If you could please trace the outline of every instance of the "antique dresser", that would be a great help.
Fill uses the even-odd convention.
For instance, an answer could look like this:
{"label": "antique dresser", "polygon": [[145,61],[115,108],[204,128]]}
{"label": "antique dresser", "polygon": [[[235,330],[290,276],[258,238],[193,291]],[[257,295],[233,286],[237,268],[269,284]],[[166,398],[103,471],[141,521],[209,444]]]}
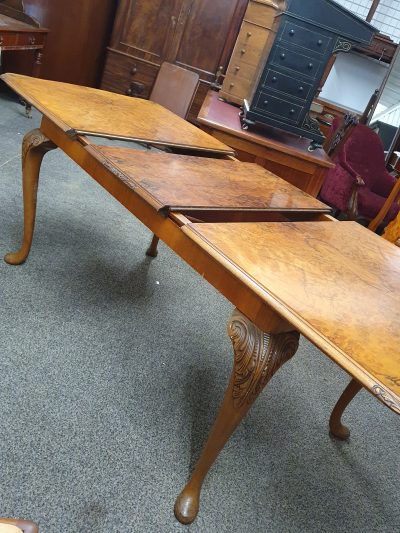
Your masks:
{"label": "antique dresser", "polygon": [[324,139],[316,120],[310,117],[309,110],[328,62],[333,54],[339,52],[348,52],[356,42],[368,46],[377,30],[332,0],[287,0],[287,10],[279,16],[280,22],[276,38],[265,65],[259,72],[258,80],[249,98],[245,100],[242,122],[245,129],[256,123],[264,123],[294,133],[312,140],[311,149],[323,143]]}
{"label": "antique dresser", "polygon": [[219,96],[229,102],[242,105],[255,83],[261,64],[263,65],[273,45],[279,25],[279,15],[286,7],[285,0],[249,0],[248,4],[236,43]]}
{"label": "antique dresser", "polygon": [[119,0],[111,41],[107,49],[106,60],[101,85],[103,89],[135,97],[148,98],[161,65],[165,60],[197,73],[201,79],[189,114],[190,120],[195,120],[208,90],[211,86],[219,88],[219,82],[228,64],[247,5],[248,0]]}

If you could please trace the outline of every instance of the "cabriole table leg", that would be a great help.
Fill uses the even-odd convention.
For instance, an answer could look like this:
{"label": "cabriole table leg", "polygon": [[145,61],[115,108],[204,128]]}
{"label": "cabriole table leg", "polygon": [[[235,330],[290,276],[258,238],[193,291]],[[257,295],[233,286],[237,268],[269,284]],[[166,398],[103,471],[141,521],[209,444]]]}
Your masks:
{"label": "cabriole table leg", "polygon": [[175,514],[180,523],[189,524],[196,518],[199,508],[200,494],[203,482],[210,468],[221,450],[263,389],[278,369],[296,353],[299,340],[299,333],[293,331],[275,334],[266,333],[257,328],[253,323],[237,310],[234,310],[228,326],[228,333],[232,341],[234,352],[234,365],[230,381],[219,412],[209,435],[208,439],[189,481],[177,499],[175,506]]}
{"label": "cabriole table leg", "polygon": [[342,394],[335,406],[330,417],[329,425],[330,429],[330,433],[335,437],[341,440],[345,440],[349,438],[350,432],[348,428],[342,424],[341,419],[344,411],[349,404],[362,388],[362,386],[359,382],[354,379],[352,379]]}
{"label": "cabriole table leg", "polygon": [[4,259],[8,263],[12,265],[18,265],[24,263],[29,253],[31,247],[35,222],[38,183],[41,164],[45,153],[53,149],[57,148],[39,129],[35,129],[25,135],[22,146],[22,163],[23,185],[24,221],[23,242],[19,251],[7,254]]}

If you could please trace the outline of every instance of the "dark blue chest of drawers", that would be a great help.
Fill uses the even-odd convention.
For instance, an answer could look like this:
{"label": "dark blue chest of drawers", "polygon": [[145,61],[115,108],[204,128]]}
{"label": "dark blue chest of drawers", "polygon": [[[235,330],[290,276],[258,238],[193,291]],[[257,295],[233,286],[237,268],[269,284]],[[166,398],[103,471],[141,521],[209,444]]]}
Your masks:
{"label": "dark blue chest of drawers", "polygon": [[273,47],[250,100],[245,102],[242,121],[245,128],[260,122],[312,139],[314,147],[325,141],[317,121],[309,116],[309,110],[328,62],[334,53],[349,51],[354,43],[369,44],[377,30],[369,24],[342,7],[332,0],[287,0],[287,10],[282,14],[278,32]]}

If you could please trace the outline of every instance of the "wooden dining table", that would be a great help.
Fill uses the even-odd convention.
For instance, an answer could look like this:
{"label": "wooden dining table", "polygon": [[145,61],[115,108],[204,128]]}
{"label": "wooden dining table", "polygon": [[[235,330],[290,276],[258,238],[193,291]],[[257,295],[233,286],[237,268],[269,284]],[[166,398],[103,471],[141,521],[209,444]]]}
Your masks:
{"label": "wooden dining table", "polygon": [[[332,412],[329,430],[338,438],[347,439],[349,431],[341,420],[344,409],[362,387],[391,410],[400,415],[400,320],[397,295],[400,289],[400,249],[353,222],[335,222],[325,205],[257,165],[241,163],[234,159],[230,148],[154,103],[70,85],[7,74],[2,77],[9,86],[43,113],[40,129],[26,134],[23,144],[24,235],[21,249],[4,257],[9,264],[16,265],[26,261],[31,248],[35,218],[37,188],[41,161],[47,151],[59,148],[101,185],[159,238],[232,303],[235,308],[228,322],[228,333],[233,345],[233,369],[220,410],[193,472],[176,501],[174,514],[183,523],[191,523],[197,517],[203,481],[214,461],[235,429],[274,374],[296,353],[300,335],[307,338],[352,378]],[[132,147],[102,146],[97,136],[116,138],[159,146],[161,152],[139,151]]]}

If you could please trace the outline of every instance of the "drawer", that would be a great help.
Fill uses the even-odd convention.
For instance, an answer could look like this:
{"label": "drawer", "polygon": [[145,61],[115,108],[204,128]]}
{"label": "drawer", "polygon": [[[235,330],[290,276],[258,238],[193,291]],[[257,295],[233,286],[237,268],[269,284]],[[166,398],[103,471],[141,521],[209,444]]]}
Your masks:
{"label": "drawer", "polygon": [[300,81],[292,76],[289,76],[281,73],[274,70],[268,69],[263,81],[263,86],[272,90],[304,100],[308,98],[313,87],[312,84]]}
{"label": "drawer", "polygon": [[266,44],[268,35],[266,33],[266,37],[264,43],[257,46],[255,46],[241,42],[237,42],[235,46],[233,54],[232,53],[231,63],[238,64],[244,63],[257,67],[262,57],[264,48]]}
{"label": "drawer", "polygon": [[6,48],[21,47],[28,49],[31,48],[40,48],[44,46],[45,38],[46,33],[39,33],[35,34],[31,33],[4,32],[4,33],[0,35],[0,47]]}
{"label": "drawer", "polygon": [[238,38],[238,42],[245,46],[249,46],[250,45],[257,48],[263,48],[265,44],[267,38],[269,34],[269,30],[267,29],[248,22],[243,22],[241,28]]}
{"label": "drawer", "polygon": [[252,83],[253,79],[243,78],[238,76],[226,75],[223,86],[223,91],[228,93],[241,99],[242,100],[248,98],[250,91],[252,87]]}
{"label": "drawer", "polygon": [[303,75],[313,79],[317,77],[321,77],[322,73],[323,62],[303,54],[292,51],[281,46],[275,46],[275,47],[270,63],[279,67],[280,68],[288,69],[303,74]]}
{"label": "drawer", "polygon": [[257,71],[257,66],[248,64],[241,61],[235,62],[231,61],[226,75],[227,76],[234,78],[238,77],[243,78],[250,80],[253,80],[255,76]]}
{"label": "drawer", "polygon": [[285,21],[282,29],[280,30],[278,39],[294,45],[297,47],[301,47],[323,55],[332,47],[332,38],[321,33],[307,29],[301,26],[295,24],[290,21]]}
{"label": "drawer", "polygon": [[274,96],[265,92],[260,92],[256,98],[255,106],[256,110],[265,114],[293,123],[297,123],[304,108],[304,106],[298,104],[294,104],[290,102]]}
{"label": "drawer", "polygon": [[138,97],[148,98],[158,72],[158,68],[141,62],[140,60],[123,55],[112,51],[108,51],[105,66],[101,83],[101,89],[108,90],[122,94]]}
{"label": "drawer", "polygon": [[281,11],[269,5],[250,0],[249,4],[244,17],[244,20],[264,27],[270,29],[272,28],[276,15]]}

